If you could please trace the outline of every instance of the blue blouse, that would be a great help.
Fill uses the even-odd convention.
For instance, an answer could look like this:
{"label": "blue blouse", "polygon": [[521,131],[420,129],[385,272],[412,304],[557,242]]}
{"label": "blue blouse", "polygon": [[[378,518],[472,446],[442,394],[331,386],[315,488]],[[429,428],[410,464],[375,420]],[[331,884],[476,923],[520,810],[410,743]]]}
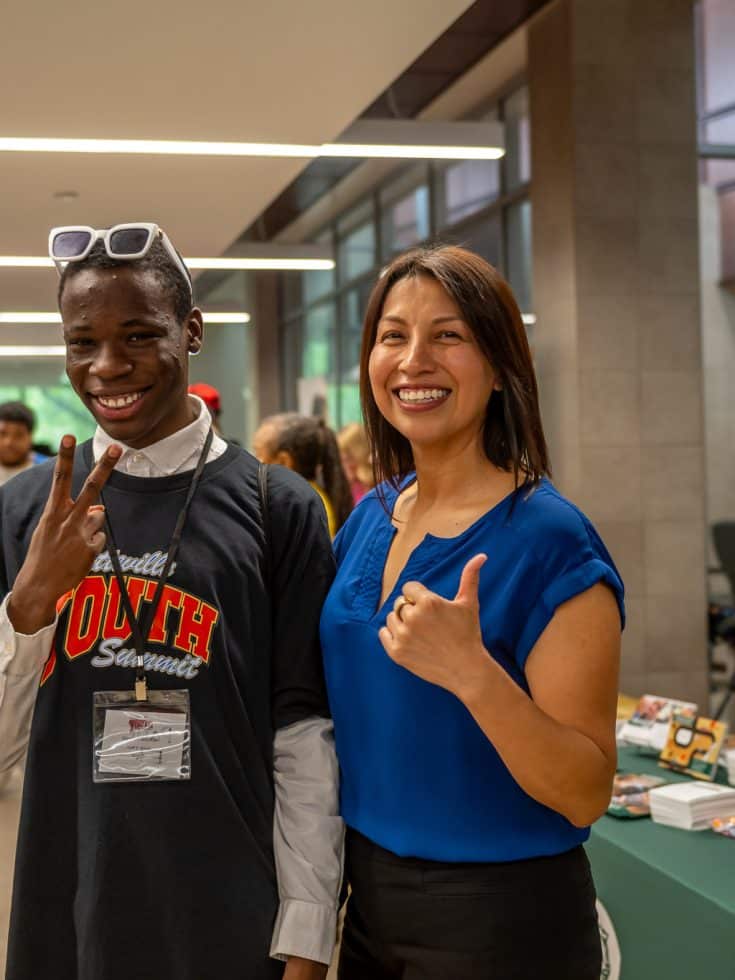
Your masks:
{"label": "blue blouse", "polygon": [[[534,490],[512,493],[455,538],[442,538],[427,534],[411,554],[390,596],[379,606],[384,567],[395,530],[375,491],[362,499],[334,541],[339,570],[322,612],[321,629],[327,684],[341,769],[341,805],[345,822],[381,846],[397,854],[444,861],[507,861],[565,852],[585,840],[590,830],[574,827],[565,817],[532,799],[521,789],[466,708],[453,694],[418,677],[393,662],[384,651],[377,635],[405,582],[414,580],[446,598],[454,598],[465,562],[481,551],[489,556],[481,571],[479,592],[483,641],[489,653],[525,691],[529,691],[523,668],[532,649],[559,605],[602,580],[614,591],[624,623],[623,584],[608,552],[589,520],[545,479]],[[392,511],[398,492],[385,486],[386,506]]]}

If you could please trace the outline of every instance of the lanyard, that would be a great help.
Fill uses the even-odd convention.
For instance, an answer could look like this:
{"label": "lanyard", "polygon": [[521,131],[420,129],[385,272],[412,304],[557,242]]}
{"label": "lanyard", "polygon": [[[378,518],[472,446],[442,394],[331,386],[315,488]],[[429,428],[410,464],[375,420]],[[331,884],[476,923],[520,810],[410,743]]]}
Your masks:
{"label": "lanyard", "polygon": [[127,619],[130,626],[136,653],[136,672],[135,691],[136,701],[147,701],[147,683],[144,668],[145,645],[166,583],[178,550],[188,511],[207,459],[213,438],[213,429],[210,427],[191,479],[187,495],[179,515],[168,550],[165,566],[161,574],[150,607],[141,613],[140,618],[136,617],[127,588],[119,558],[119,552],[114,536],[107,508],[105,508],[105,526],[109,544],[109,553]]}

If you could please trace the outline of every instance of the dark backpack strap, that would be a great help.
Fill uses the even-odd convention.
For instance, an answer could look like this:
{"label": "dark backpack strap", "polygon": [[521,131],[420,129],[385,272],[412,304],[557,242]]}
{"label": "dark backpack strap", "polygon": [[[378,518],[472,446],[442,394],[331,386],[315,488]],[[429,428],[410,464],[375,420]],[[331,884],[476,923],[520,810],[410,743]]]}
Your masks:
{"label": "dark backpack strap", "polygon": [[265,582],[269,592],[271,591],[272,563],[271,556],[271,527],[269,505],[268,482],[268,464],[259,463],[258,472],[258,480],[260,505],[265,544],[264,553]]}

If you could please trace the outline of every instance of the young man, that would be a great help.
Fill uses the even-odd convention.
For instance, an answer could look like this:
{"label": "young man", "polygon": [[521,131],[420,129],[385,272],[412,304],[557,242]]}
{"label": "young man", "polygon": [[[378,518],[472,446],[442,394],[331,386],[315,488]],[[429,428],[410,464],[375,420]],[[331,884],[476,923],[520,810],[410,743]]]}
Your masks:
{"label": "young man", "polygon": [[[29,744],[9,939],[7,980],[313,980],[324,977],[333,946],[341,863],[342,824],[337,814],[337,772],[317,638],[320,606],[333,574],[331,548],[319,501],[305,483],[279,467],[269,471],[266,514],[261,510],[258,465],[252,456],[212,434],[209,411],[187,392],[187,359],[202,343],[202,312],[192,307],[191,284],[178,254],[155,225],[144,256],[124,262],[111,256],[110,235],[63,270],[59,291],[70,382],[99,424],[94,439],[75,449],[70,435],[63,438],[57,460],[21,475],[0,492],[1,545],[0,584],[8,594],[0,610],[0,770],[14,764]],[[184,524],[176,551],[176,522]]]}
{"label": "young man", "polygon": [[0,485],[6,483],[10,478],[40,462],[44,461],[46,457],[32,450],[32,436],[35,425],[35,418],[32,411],[19,401],[11,401],[0,404]]}

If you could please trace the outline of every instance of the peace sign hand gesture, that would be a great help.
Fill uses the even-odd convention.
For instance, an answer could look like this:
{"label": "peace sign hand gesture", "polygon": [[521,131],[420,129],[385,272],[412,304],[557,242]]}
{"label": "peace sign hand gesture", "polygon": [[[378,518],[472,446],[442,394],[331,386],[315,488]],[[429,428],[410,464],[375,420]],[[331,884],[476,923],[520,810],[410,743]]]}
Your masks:
{"label": "peace sign hand gesture", "polygon": [[76,500],[71,499],[71,489],[75,442],[74,436],[64,435],[61,440],[50,493],[38,524],[32,536],[27,555],[14,583],[8,606],[8,615],[15,631],[30,635],[54,621],[57,600],[67,592],[75,588],[89,571],[96,555],[105,548],[104,508],[97,503],[99,495],[122,452],[121,448],[114,444],[109,447],[91,472]]}
{"label": "peace sign hand gesture", "polygon": [[445,599],[416,582],[406,583],[383,627],[379,632],[379,638],[387,654],[395,662],[423,679],[446,689],[458,696],[473,675],[479,672],[487,662],[488,654],[483,644],[480,625],[478,596],[480,569],[487,559],[487,555],[479,554],[468,561],[462,572],[458,590],[453,600]]}

